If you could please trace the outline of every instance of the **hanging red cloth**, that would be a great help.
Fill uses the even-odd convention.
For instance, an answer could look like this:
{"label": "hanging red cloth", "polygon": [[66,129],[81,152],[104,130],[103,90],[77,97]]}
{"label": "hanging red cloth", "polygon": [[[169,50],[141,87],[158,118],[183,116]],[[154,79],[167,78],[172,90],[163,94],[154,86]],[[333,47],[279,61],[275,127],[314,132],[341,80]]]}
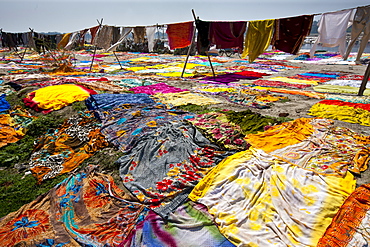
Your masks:
{"label": "hanging red cloth", "polygon": [[169,45],[171,50],[173,50],[177,48],[183,48],[189,46],[191,43],[194,30],[194,22],[192,21],[190,22],[179,23],[173,24],[169,24],[168,23],[166,32],[168,36]]}
{"label": "hanging red cloth", "polygon": [[243,21],[238,21],[236,22],[211,22],[209,36],[210,34],[210,40],[212,44],[215,44],[217,49],[238,48],[243,49],[244,35],[245,31],[247,22]]}

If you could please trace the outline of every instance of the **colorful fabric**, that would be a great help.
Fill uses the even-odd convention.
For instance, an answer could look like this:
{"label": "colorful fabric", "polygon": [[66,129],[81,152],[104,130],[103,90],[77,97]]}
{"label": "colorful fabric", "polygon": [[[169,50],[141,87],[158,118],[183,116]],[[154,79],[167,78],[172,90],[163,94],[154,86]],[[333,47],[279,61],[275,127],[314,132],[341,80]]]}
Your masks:
{"label": "colorful fabric", "polygon": [[256,90],[251,88],[252,89],[243,89],[239,91],[241,92],[230,92],[219,94],[223,97],[230,102],[241,105],[261,109],[270,107],[272,103],[280,100],[287,99],[287,97],[276,95],[270,94],[269,92]]}
{"label": "colorful fabric", "polygon": [[153,246],[170,247],[197,247],[201,246],[224,247],[233,247],[234,245],[221,235],[208,212],[205,206],[189,201],[179,207],[164,220],[152,211],[147,212],[146,218],[142,217],[130,234],[119,246],[120,247]]}
{"label": "colorful fabric", "polygon": [[[320,85],[313,87],[314,90],[318,92],[330,93],[341,94],[355,94],[357,95],[359,91],[359,88],[350,86],[332,85],[324,84],[326,85]],[[363,95],[369,96],[370,94],[370,89],[365,89],[363,93]]]}
{"label": "colorful fabric", "polygon": [[340,120],[346,122],[355,123],[360,124],[366,126],[370,126],[370,104],[354,103],[337,100],[323,100],[313,105],[310,109],[308,114],[313,116],[326,118]]}
{"label": "colorful fabric", "polygon": [[209,39],[212,44],[216,45],[216,49],[238,48],[241,50],[243,47],[244,35],[246,28],[247,22],[241,21],[236,22],[232,22],[228,21],[229,22],[210,22],[209,35]]}
{"label": "colorful fabric", "polygon": [[6,94],[2,94],[0,97],[0,112],[6,111],[10,109],[11,107],[9,103],[6,99]]}
{"label": "colorful fabric", "polygon": [[277,19],[275,22],[274,34],[272,40],[272,46],[277,49],[282,51],[296,55],[299,51],[304,41],[306,36],[310,34],[311,29],[313,21],[313,15],[305,15],[301,16]]}
{"label": "colorful fabric", "polygon": [[244,136],[242,133],[242,129],[236,124],[232,123],[227,119],[227,115],[223,112],[208,112],[210,113],[201,114],[186,120],[191,123],[205,135],[209,139],[221,147],[225,149],[234,150],[246,150],[250,145],[244,140]]}
{"label": "colorful fabric", "polygon": [[159,83],[155,84],[143,86],[132,87],[130,90],[137,94],[140,93],[144,93],[149,95],[153,95],[157,93],[172,93],[188,91],[189,90],[179,88],[177,87],[171,86],[165,83]]}
{"label": "colorful fabric", "polygon": [[103,246],[110,247],[117,246],[126,239],[130,232],[134,227],[143,208],[141,204],[128,201],[133,199],[116,185],[112,177],[108,175],[98,173],[90,167],[87,169],[66,179],[48,192],[15,212],[11,213],[0,220],[0,238],[1,246],[6,247],[22,245],[27,246],[61,246],[65,247],[84,246]]}
{"label": "colorful fabric", "polygon": [[370,216],[369,212],[370,210],[370,189],[369,184],[364,184],[358,188],[348,197],[335,216],[323,236],[319,241],[317,247],[322,247],[337,246],[346,247],[369,246],[369,231],[366,229],[369,224]]}
{"label": "colorful fabric", "polygon": [[78,101],[82,101],[86,99],[97,92],[88,89],[82,86],[71,84],[64,84],[62,85],[50,86],[38,89],[28,94],[27,97],[22,99],[25,105],[37,111],[47,113],[54,110],[58,110],[74,102]]}
{"label": "colorful fabric", "polygon": [[120,175],[126,187],[138,198],[140,202],[146,205],[160,215],[166,217],[184,202],[191,190],[203,176],[223,159],[228,156],[230,152],[221,151],[206,138],[193,126],[180,121],[176,122],[162,122],[162,124],[141,136],[130,151],[116,161],[119,166]]}
{"label": "colorful fabric", "polygon": [[244,44],[244,49],[242,54],[242,58],[248,57],[249,62],[251,63],[261,54],[267,49],[270,43],[272,35],[275,20],[259,20],[255,21],[248,21],[248,27],[247,32]]}
{"label": "colorful fabric", "polygon": [[285,82],[272,80],[271,79],[269,80],[259,80],[253,81],[253,83],[254,85],[270,87],[275,87],[290,88],[294,88],[303,89],[309,87],[311,87],[311,85],[307,84],[297,84]]}
{"label": "colorful fabric", "polygon": [[213,216],[216,223],[224,236],[237,246],[306,246],[314,247],[330,223],[332,218],[348,196],[353,192],[356,182],[352,174],[348,173],[344,178],[335,176],[323,176],[283,161],[258,149],[250,148],[249,150],[240,152],[228,157],[208,173],[197,185],[190,194],[189,198],[194,201],[205,205]]}
{"label": "colorful fabric", "polygon": [[284,161],[315,172],[315,173],[334,176],[344,177],[348,170],[358,174],[367,169],[367,164],[370,159],[370,137],[359,135],[347,128],[338,127],[334,127],[334,121],[327,119],[314,118],[310,119],[304,118],[300,118],[293,121],[274,126],[264,132],[256,134],[249,134],[244,139],[253,146],[263,150],[268,153]]}
{"label": "colorful fabric", "polygon": [[148,94],[129,94],[131,93],[123,94],[112,94],[105,93],[101,94],[98,94],[92,95],[84,101],[89,110],[107,109],[111,109],[118,106],[122,104],[155,104],[154,100],[149,97]]}
{"label": "colorful fabric", "polygon": [[191,104],[198,105],[208,105],[217,104],[221,103],[221,101],[199,94],[193,93],[186,91],[182,91],[184,92],[174,93],[158,93],[154,95],[156,99],[155,100],[162,103],[167,105],[168,107],[172,107]]}
{"label": "colorful fabric", "polygon": [[72,171],[76,168],[86,159],[90,157],[95,153],[108,145],[100,131],[101,126],[97,121],[91,112],[81,112],[76,116],[74,116],[65,121],[60,128],[51,133],[48,133],[39,138],[35,146],[28,165],[32,173],[39,182],[41,182],[46,179],[55,177],[55,176]]}
{"label": "colorful fabric", "polygon": [[10,110],[6,113],[0,114],[0,147],[5,146],[10,143],[14,143],[21,139],[25,136],[27,131],[27,127],[31,124],[33,119],[35,119],[28,111],[19,107]]}
{"label": "colorful fabric", "polygon": [[194,31],[194,23],[192,20],[191,22],[187,22],[171,24],[169,24],[168,23],[166,32],[168,36],[168,40],[171,51],[172,50],[179,48],[183,48],[188,46],[191,44]]}
{"label": "colorful fabric", "polygon": [[132,105],[128,104],[124,104],[108,110],[100,109],[95,112],[97,117],[102,121],[101,133],[105,136],[107,141],[119,148],[122,152],[126,152],[136,145],[136,144],[145,133],[149,132],[170,121],[176,121],[192,117],[192,114],[180,110],[168,109],[162,104],[149,105],[145,104],[138,104]]}

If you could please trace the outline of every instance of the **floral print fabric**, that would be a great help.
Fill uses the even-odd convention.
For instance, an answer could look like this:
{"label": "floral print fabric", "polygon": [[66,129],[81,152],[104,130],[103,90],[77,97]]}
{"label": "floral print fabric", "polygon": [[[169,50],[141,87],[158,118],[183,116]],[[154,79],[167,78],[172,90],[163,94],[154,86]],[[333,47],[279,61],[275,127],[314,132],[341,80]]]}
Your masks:
{"label": "floral print fabric", "polygon": [[38,181],[41,182],[46,179],[54,177],[60,174],[70,172],[76,168],[86,159],[90,157],[96,152],[108,145],[100,131],[100,125],[91,112],[80,112],[79,115],[71,117],[70,119],[66,120],[60,128],[51,133],[47,133],[40,138],[36,144],[29,163],[29,168]]}
{"label": "floral print fabric", "polygon": [[134,199],[116,186],[112,177],[98,173],[91,166],[87,169],[66,179],[61,183],[56,186],[47,193],[39,197],[34,201],[25,205],[20,209],[0,219],[0,242],[3,247],[22,245],[29,246],[61,246],[65,247],[86,246],[103,246],[110,247],[117,246],[126,238],[137,221],[143,206],[137,203],[128,201]]}

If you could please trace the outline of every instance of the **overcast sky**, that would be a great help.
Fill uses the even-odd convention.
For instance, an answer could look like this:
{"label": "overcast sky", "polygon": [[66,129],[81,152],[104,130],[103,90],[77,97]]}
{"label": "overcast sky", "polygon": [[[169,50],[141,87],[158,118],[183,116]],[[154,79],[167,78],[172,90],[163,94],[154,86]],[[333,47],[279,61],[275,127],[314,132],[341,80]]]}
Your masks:
{"label": "overcast sky", "polygon": [[222,0],[141,0],[58,0],[0,0],[0,27],[6,32],[27,32],[31,28],[38,32],[73,32],[98,25],[97,20],[103,19],[103,24],[115,26],[146,26],[158,24],[169,24],[193,20],[192,9],[201,20],[216,21],[226,21],[239,20],[243,21],[272,19],[309,14],[319,14],[363,6],[370,4],[370,0]]}

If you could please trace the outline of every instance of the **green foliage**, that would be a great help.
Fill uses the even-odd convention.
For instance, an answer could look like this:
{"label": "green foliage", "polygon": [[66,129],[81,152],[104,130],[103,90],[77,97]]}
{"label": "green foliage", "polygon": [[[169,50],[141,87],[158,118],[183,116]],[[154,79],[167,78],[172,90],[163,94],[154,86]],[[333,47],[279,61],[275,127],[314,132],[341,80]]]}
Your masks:
{"label": "green foliage", "polygon": [[8,214],[17,210],[22,206],[34,200],[39,196],[47,192],[56,185],[65,179],[69,175],[61,175],[51,180],[45,180],[42,184],[38,184],[35,178],[31,175],[23,175],[12,169],[8,169],[4,170],[0,170],[0,218]]}

